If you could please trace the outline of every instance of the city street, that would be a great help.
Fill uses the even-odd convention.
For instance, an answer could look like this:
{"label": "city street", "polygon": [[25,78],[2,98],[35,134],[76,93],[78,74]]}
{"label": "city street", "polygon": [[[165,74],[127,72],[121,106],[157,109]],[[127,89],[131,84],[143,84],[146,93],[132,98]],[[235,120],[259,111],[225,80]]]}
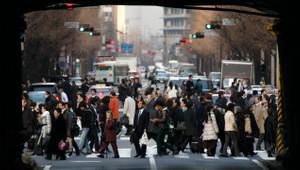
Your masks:
{"label": "city street", "polygon": [[[145,159],[138,158],[134,158],[135,152],[134,146],[130,144],[128,136],[123,136],[126,130],[124,127],[117,143],[119,148],[120,159],[112,158],[114,153],[109,153],[106,158],[97,158],[98,153],[93,153],[89,155],[85,155],[75,156],[75,154],[65,160],[56,160],[54,155],[51,161],[44,159],[44,156],[32,156],[37,162],[44,170],[67,170],[76,169],[89,170],[112,169],[133,170],[131,169],[140,170],[138,169],[164,170],[168,169],[172,170],[177,169],[184,169],[211,170],[209,169],[218,170],[233,170],[231,169],[240,170],[246,169],[259,170],[266,170],[269,168],[262,162],[274,160],[276,158],[268,158],[265,151],[256,151],[258,154],[252,157],[229,157],[227,158],[219,157],[219,152],[220,142],[218,142],[217,152],[215,157],[209,157],[205,154],[197,153],[193,153],[187,148],[184,153],[181,152],[177,155],[170,154],[165,156],[156,156],[156,145],[154,141],[150,139],[147,149],[147,155]],[[79,136],[75,139],[79,144]],[[230,153],[229,148],[228,151]]]}

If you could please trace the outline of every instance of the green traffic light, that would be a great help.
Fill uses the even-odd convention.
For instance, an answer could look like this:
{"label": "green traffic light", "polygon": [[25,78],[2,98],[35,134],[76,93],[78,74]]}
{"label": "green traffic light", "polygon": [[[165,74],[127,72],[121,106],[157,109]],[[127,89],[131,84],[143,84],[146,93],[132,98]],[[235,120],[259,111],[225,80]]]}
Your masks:
{"label": "green traffic light", "polygon": [[89,32],[89,36],[93,36],[93,32]]}
{"label": "green traffic light", "polygon": [[84,31],[84,27],[80,27],[79,31],[82,32]]}
{"label": "green traffic light", "polygon": [[192,34],[192,38],[194,39],[198,37],[197,36],[196,34]]}
{"label": "green traffic light", "polygon": [[212,25],[210,24],[206,24],[206,29],[212,29]]}

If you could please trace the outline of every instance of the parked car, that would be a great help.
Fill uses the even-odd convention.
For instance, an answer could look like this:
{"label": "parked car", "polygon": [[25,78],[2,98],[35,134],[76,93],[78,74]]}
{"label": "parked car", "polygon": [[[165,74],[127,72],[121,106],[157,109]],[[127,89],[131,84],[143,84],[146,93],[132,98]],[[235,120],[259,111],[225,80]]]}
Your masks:
{"label": "parked car", "polygon": [[57,88],[56,83],[52,82],[48,82],[44,83],[43,82],[41,83],[32,83],[31,88],[30,92],[31,91],[48,91],[54,95],[58,94],[57,93]]}

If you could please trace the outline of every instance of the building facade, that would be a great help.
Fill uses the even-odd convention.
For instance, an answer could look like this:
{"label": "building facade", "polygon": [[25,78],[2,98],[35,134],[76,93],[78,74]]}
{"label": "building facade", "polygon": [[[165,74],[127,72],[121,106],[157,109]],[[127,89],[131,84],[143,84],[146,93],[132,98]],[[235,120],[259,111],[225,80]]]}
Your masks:
{"label": "building facade", "polygon": [[188,38],[189,36],[191,26],[189,22],[189,19],[191,15],[191,11],[187,9],[170,8],[166,7],[164,9],[164,18],[163,16],[164,24],[163,32],[164,36],[164,63],[166,64],[169,60],[174,59],[181,55],[175,52],[176,51],[175,44],[179,42],[180,39],[184,38]]}

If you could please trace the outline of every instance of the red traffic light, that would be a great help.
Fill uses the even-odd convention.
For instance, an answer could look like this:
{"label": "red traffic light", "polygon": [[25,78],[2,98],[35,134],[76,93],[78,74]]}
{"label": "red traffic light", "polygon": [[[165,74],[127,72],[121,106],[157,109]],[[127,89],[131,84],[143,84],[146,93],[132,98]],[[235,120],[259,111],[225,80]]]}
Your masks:
{"label": "red traffic light", "polygon": [[67,10],[73,10],[73,4],[72,3],[68,3],[66,4]]}

